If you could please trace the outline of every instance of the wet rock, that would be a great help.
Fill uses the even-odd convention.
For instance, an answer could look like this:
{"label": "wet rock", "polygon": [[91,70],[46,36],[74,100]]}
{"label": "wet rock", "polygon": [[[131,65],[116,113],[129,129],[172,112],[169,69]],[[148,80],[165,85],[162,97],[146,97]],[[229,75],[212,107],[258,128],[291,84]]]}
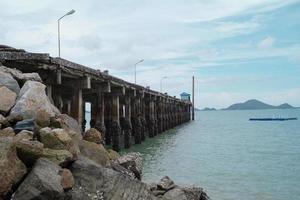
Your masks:
{"label": "wet rock", "polygon": [[80,154],[92,160],[98,164],[105,166],[109,166],[110,165],[110,161],[109,156],[103,145],[90,142],[83,140],[79,142]]}
{"label": "wet rock", "polygon": [[73,187],[75,183],[74,178],[70,170],[65,168],[64,168],[59,171],[59,175],[61,176],[61,185],[65,191],[72,189],[72,187]]}
{"label": "wet rock", "polygon": [[102,142],[102,136],[100,132],[94,128],[90,128],[92,129],[87,130],[84,135],[83,138],[83,139],[87,141],[92,142],[99,144]]}
{"label": "wet rock", "polygon": [[204,192],[202,188],[198,187],[182,187],[181,190],[184,191],[185,194],[188,200],[208,200],[210,199],[206,193]]}
{"label": "wet rock", "polygon": [[18,134],[14,136],[14,141],[25,140],[32,140],[33,138],[34,133],[31,131],[26,130],[22,130],[22,131],[18,133]]}
{"label": "wet rock", "polygon": [[118,159],[120,157],[119,153],[111,149],[109,149],[107,150],[110,160],[114,161]]}
{"label": "wet rock", "polygon": [[9,74],[15,79],[23,83],[29,80],[31,81],[35,81],[42,82],[42,81],[38,73],[23,73],[20,71],[16,69],[9,68],[4,66],[0,66],[0,72],[3,72]]}
{"label": "wet rock", "polygon": [[0,86],[0,95],[1,93],[0,102],[0,112],[5,113],[6,113],[14,106],[17,95],[16,93],[9,89],[5,86]]}
{"label": "wet rock", "polygon": [[66,150],[58,150],[46,148],[44,148],[43,151],[42,157],[46,158],[55,163],[58,165],[63,166],[68,166],[69,164],[70,163],[74,161],[73,155],[68,151]]}
{"label": "wet rock", "polygon": [[17,101],[15,105],[11,110],[10,116],[11,115],[13,116],[20,115],[25,119],[37,119],[38,113],[47,113],[49,117],[49,123],[50,121],[50,117],[55,117],[55,116],[60,114],[59,110],[53,105],[51,103],[48,97],[45,92],[45,90],[46,86],[41,83],[34,81],[26,81],[26,82],[22,88],[21,88]]}
{"label": "wet rock", "polygon": [[133,152],[122,156],[117,159],[116,162],[127,169],[131,171],[135,174],[135,177],[139,180],[141,180],[142,174],[142,167],[143,163],[142,158],[140,154],[141,153],[137,153]]}
{"label": "wet rock", "polygon": [[63,194],[64,191],[61,185],[61,177],[58,172],[62,169],[54,163],[44,158],[39,158],[35,164],[32,170],[18,188],[15,193],[12,199],[15,200],[30,200],[34,199],[47,200],[59,199]]}
{"label": "wet rock", "polygon": [[14,185],[18,184],[18,183],[26,173],[26,167],[17,156],[16,152],[16,148],[13,142],[13,138],[3,137],[1,138],[0,139],[0,199],[4,198],[11,190]]}
{"label": "wet rock", "polygon": [[80,157],[79,160],[75,161],[72,166],[71,169],[75,180],[75,184],[72,190],[69,191],[68,194],[69,199],[78,200],[102,199],[125,200],[152,200],[156,199],[147,188],[147,185],[139,181],[132,180],[126,176],[111,169],[102,166],[84,157]]}
{"label": "wet rock", "polygon": [[44,145],[38,141],[24,140],[19,140],[15,142],[17,143],[16,144],[18,157],[25,163],[27,167],[31,167],[36,161],[38,159],[43,156],[43,151]]}
{"label": "wet rock", "polygon": [[20,88],[17,81],[8,73],[4,73],[1,69],[4,67],[2,66],[0,66],[0,86],[5,86],[9,89],[11,90],[17,94],[19,94],[20,90]]}
{"label": "wet rock", "polygon": [[178,188],[173,189],[168,191],[164,194],[162,199],[165,200],[194,200],[192,199],[188,199],[186,196],[184,191]]}
{"label": "wet rock", "polygon": [[111,163],[111,168],[118,172],[119,172],[127,176],[131,179],[133,180],[136,179],[135,174],[131,171],[120,165],[116,163]]}
{"label": "wet rock", "polygon": [[79,126],[77,121],[73,118],[65,114],[62,114],[58,116],[53,123],[55,123],[57,127],[59,123],[60,125],[58,126],[69,131],[70,130],[71,130],[77,133],[79,138],[82,139],[81,130]]}
{"label": "wet rock", "polygon": [[14,131],[11,127],[7,127],[7,128],[0,130],[0,137],[14,137],[15,136],[15,132]]}
{"label": "wet rock", "polygon": [[23,130],[34,131],[36,126],[35,120],[33,119],[27,119],[17,122],[15,126],[14,127],[14,131],[17,133],[21,132]]}
{"label": "wet rock", "polygon": [[73,154],[75,158],[76,157],[77,157],[79,153],[79,149],[78,145],[75,144],[72,139],[68,133],[68,132],[63,129],[55,129],[51,130],[49,127],[45,127],[47,128],[40,129],[39,134],[39,139],[44,145],[47,148],[55,149],[60,150],[67,150]]}
{"label": "wet rock", "polygon": [[157,186],[159,189],[167,191],[171,189],[175,188],[176,185],[174,183],[168,176],[163,177],[160,181],[160,182]]}

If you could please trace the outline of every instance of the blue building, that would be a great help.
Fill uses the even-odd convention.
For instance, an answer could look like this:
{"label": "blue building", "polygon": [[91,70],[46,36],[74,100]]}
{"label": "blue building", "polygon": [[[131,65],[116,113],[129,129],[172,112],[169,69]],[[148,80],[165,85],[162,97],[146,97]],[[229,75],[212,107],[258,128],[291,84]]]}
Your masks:
{"label": "blue building", "polygon": [[181,100],[185,101],[190,102],[190,97],[191,95],[185,92],[184,92],[180,94],[181,98]]}

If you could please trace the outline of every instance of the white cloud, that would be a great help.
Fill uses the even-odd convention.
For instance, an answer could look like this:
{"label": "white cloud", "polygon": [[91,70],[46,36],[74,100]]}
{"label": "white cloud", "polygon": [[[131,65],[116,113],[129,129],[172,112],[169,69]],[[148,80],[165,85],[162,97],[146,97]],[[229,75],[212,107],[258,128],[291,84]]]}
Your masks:
{"label": "white cloud", "polygon": [[[242,63],[252,59],[281,56],[290,56],[292,51],[294,55],[300,52],[300,47],[296,45],[283,48],[274,48],[274,39],[270,37],[264,38],[258,46],[263,47],[257,49],[255,42],[243,46],[231,48],[231,46],[222,49],[217,47],[219,41],[226,38],[250,34],[260,29],[264,18],[262,13],[293,3],[296,0],[275,0],[271,2],[267,0],[238,1],[232,0],[199,1],[195,0],[142,0],[106,1],[102,0],[76,1],[69,0],[63,1],[53,0],[40,1],[36,0],[26,1],[18,0],[14,1],[8,0],[0,0],[0,30],[6,30],[0,32],[1,43],[21,48],[34,52],[48,52],[53,56],[57,56],[57,18],[72,8],[76,10],[75,14],[63,19],[61,26],[62,46],[62,57],[100,70],[109,69],[111,73],[133,82],[133,64],[140,59],[146,59],[138,68],[138,84],[149,85],[154,89],[159,90],[160,77],[168,75],[168,79],[164,81],[164,87],[173,95],[177,95],[183,91],[191,91],[191,76],[198,73],[199,68],[223,65],[233,63]],[[225,93],[220,96],[210,96],[215,99],[198,100],[199,105],[212,102],[223,106],[225,102],[230,102],[230,97]],[[216,80],[212,78],[206,78],[200,83],[216,87],[223,81],[232,81],[230,77],[225,80]],[[243,15],[253,13],[254,17],[249,20],[240,21],[228,20],[227,17]],[[269,50],[265,51],[268,46]]]}
{"label": "white cloud", "polygon": [[263,49],[267,49],[273,47],[273,45],[275,41],[276,40],[272,37],[269,36],[263,39],[263,40],[259,42],[258,47],[258,48]]}

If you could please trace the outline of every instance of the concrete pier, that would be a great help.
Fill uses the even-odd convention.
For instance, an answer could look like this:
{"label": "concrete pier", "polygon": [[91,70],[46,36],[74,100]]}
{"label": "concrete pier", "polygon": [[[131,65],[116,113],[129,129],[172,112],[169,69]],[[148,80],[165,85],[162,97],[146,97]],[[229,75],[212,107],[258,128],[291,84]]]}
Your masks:
{"label": "concrete pier", "polygon": [[[37,72],[47,86],[47,94],[60,111],[70,115],[77,120],[83,131],[87,123],[100,131],[105,139],[106,144],[112,145],[113,149],[118,151],[123,148],[128,148],[135,144],[140,144],[149,137],[153,137],[167,130],[191,120],[191,103],[179,99],[123,80],[110,75],[106,72],[102,72],[61,58],[50,57],[49,54],[37,53],[32,53],[22,50],[0,45],[0,61],[5,67],[16,68],[23,72]],[[85,102],[91,103],[91,121],[85,122]]]}

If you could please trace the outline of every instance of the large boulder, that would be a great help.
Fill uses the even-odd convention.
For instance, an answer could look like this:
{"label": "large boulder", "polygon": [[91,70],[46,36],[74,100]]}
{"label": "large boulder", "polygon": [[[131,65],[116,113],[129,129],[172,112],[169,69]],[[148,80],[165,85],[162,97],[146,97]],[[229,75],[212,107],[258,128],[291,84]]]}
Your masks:
{"label": "large boulder", "polygon": [[138,180],[141,180],[142,176],[142,171],[143,163],[142,158],[140,153],[130,152],[132,153],[130,153],[123,155],[116,160],[115,162],[129,170],[133,172]]}
{"label": "large boulder", "polygon": [[87,130],[84,135],[83,138],[83,139],[87,141],[92,142],[99,144],[102,142],[102,136],[100,132],[96,129],[94,128],[90,128],[92,129]]}
{"label": "large boulder", "polygon": [[7,128],[0,130],[0,137],[14,137],[15,136],[15,132],[14,131],[11,127],[7,127]]}
{"label": "large boulder", "polygon": [[24,119],[26,120],[18,121],[14,127],[15,132],[18,133],[22,131],[22,130],[33,131],[35,130],[36,124],[34,119]]}
{"label": "large boulder", "polygon": [[176,187],[175,183],[167,176],[163,177],[160,181],[157,186],[159,189],[167,191],[172,189]]}
{"label": "large boulder", "polygon": [[39,132],[39,140],[43,143],[46,148],[56,149],[58,150],[62,150],[64,149],[69,151],[73,154],[75,158],[77,157],[79,153],[79,148],[77,143],[76,145],[67,131],[63,129],[55,129],[51,130],[51,129],[47,127],[42,129]]}
{"label": "large boulder", "polygon": [[20,89],[20,88],[17,81],[8,73],[6,73],[2,71],[1,70],[2,66],[0,66],[0,86],[5,86],[17,94],[19,93]]}
{"label": "large boulder", "polygon": [[43,151],[42,157],[46,158],[55,163],[58,165],[63,166],[68,166],[69,164],[70,163],[74,161],[74,157],[73,156],[69,151],[65,150],[58,150],[46,148],[44,148]]}
{"label": "large boulder", "polygon": [[151,193],[148,189],[146,184],[136,180],[132,180],[128,177],[111,169],[102,166],[84,157],[80,157],[77,161],[74,162],[71,168],[75,181],[73,189],[68,192],[68,199],[79,200],[102,199],[125,200],[155,200],[156,198]]}
{"label": "large boulder", "polygon": [[115,161],[120,157],[119,153],[111,149],[108,149],[107,151],[110,159],[111,161]]}
{"label": "large boulder", "polygon": [[[45,90],[46,86],[39,82],[33,81],[26,81],[26,82],[22,88],[21,88],[17,101],[15,105],[11,110],[11,111],[10,115],[15,116],[21,115],[24,119],[35,119],[38,124],[50,123],[50,118],[56,116],[60,114],[59,110],[53,105],[51,103],[48,97],[45,92]],[[38,118],[39,114],[44,116],[42,118]]]}
{"label": "large boulder", "polygon": [[12,200],[30,200],[35,199],[46,200],[59,199],[63,194],[64,190],[61,184],[61,176],[58,172],[62,169],[58,165],[44,158],[40,158],[35,164],[32,170],[18,188],[13,196]]}
{"label": "large boulder", "polygon": [[17,153],[19,158],[25,163],[27,167],[31,167],[36,161],[38,159],[43,156],[43,151],[44,145],[38,141],[34,141],[23,139],[15,141],[17,149]]}
{"label": "large boulder", "polygon": [[61,177],[61,185],[65,191],[69,190],[74,186],[75,182],[73,175],[69,169],[64,168],[60,170],[59,173]]}
{"label": "large boulder", "polygon": [[52,125],[56,127],[57,128],[62,128],[67,130],[71,130],[77,133],[78,135],[76,136],[80,138],[81,139],[82,139],[81,130],[79,125],[77,121],[73,118],[68,115],[64,114],[60,114],[54,121],[53,119]]}
{"label": "large boulder", "polygon": [[166,192],[163,196],[163,200],[195,200],[193,199],[188,199],[186,196],[184,191],[178,188],[176,188],[171,190],[170,190]]}
{"label": "large boulder", "polygon": [[22,140],[18,140],[20,141],[16,141],[17,151],[18,155],[23,162],[29,167],[30,167],[35,163],[37,159],[42,158],[46,158],[50,160],[58,165],[64,166],[67,165],[74,160],[72,155],[69,151],[65,150],[58,150],[46,148],[44,148],[44,144],[38,141]]}
{"label": "large boulder", "polygon": [[181,190],[185,192],[185,194],[188,200],[208,200],[210,199],[206,193],[204,192],[202,188],[198,187],[190,186],[192,187],[182,187]]}
{"label": "large boulder", "polygon": [[0,86],[0,95],[1,93],[0,102],[0,112],[5,113],[6,113],[14,106],[17,95],[16,93],[5,86]]}
{"label": "large boulder", "polygon": [[27,140],[32,140],[34,135],[35,134],[31,131],[26,130],[22,130],[22,131],[15,135],[14,137],[14,141]]}
{"label": "large boulder", "polygon": [[19,182],[26,173],[27,172],[26,167],[17,156],[16,152],[16,148],[13,142],[13,139],[8,137],[0,137],[0,199],[4,198],[11,190],[13,186],[19,183]]}
{"label": "large boulder", "polygon": [[38,73],[23,73],[20,71],[16,69],[9,68],[4,66],[0,66],[0,72],[3,72],[9,74],[17,80],[23,83],[29,80],[34,81],[42,82],[42,80],[39,75]]}
{"label": "large boulder", "polygon": [[109,156],[106,150],[103,146],[104,145],[94,143],[83,140],[82,140],[79,142],[80,154],[92,160],[98,164],[105,166],[109,166],[110,165],[110,161]]}

